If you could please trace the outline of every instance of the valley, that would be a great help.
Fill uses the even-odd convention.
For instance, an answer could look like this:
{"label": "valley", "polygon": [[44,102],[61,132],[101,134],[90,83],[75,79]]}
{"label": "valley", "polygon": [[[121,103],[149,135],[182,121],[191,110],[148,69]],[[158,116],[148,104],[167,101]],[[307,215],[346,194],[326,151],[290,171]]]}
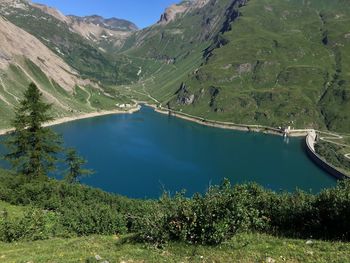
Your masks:
{"label": "valley", "polygon": [[[89,86],[103,90],[101,100],[106,101],[112,97],[125,103],[132,99],[153,102],[150,96],[159,101],[159,105],[199,117],[220,121],[277,127],[311,128],[349,133],[349,89],[347,71],[350,63],[343,54],[349,49],[348,33],[345,25],[350,22],[346,17],[350,10],[342,1],[336,1],[331,4],[328,0],[304,2],[300,0],[284,1],[226,0],[188,1],[169,7],[157,24],[141,30],[130,22],[116,19],[112,28],[99,16],[82,17],[66,16],[52,8],[17,0],[3,2],[1,10],[4,17],[42,42],[54,55],[71,67],[69,78],[80,76],[85,82],[68,83],[70,94],[76,85],[83,88]],[[47,76],[48,82],[55,81],[59,87],[67,90],[67,85],[45,69],[44,58],[25,55]],[[77,105],[69,110],[74,111],[77,107],[84,111],[105,107],[105,103],[98,103],[91,108],[86,100],[75,98]],[[5,91],[1,95],[6,108],[13,97]],[[59,103],[66,98],[58,98],[57,105],[66,115],[70,111]],[[25,77],[27,83],[34,73],[29,72]],[[51,88],[46,81],[41,86]],[[43,25],[38,18],[47,20]],[[68,79],[60,73],[61,79]]]}
{"label": "valley", "polygon": [[[345,262],[349,261],[350,172],[350,0],[191,0],[175,1],[160,15],[157,22],[141,28],[136,11],[142,1],[129,8],[124,1],[112,3],[114,10],[86,14],[82,5],[72,13],[28,0],[0,0],[0,262],[229,262]],[[120,8],[136,21],[106,16]],[[151,2],[142,6],[142,18],[157,5]]]}

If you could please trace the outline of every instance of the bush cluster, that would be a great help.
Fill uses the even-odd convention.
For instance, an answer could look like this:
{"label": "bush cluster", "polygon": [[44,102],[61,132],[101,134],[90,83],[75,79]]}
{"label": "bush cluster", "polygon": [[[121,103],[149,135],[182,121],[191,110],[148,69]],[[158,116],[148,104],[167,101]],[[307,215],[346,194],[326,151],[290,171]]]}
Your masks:
{"label": "bush cluster", "polygon": [[223,185],[219,187],[211,187],[204,196],[197,194],[191,199],[186,198],[183,194],[177,194],[174,198],[164,195],[159,201],[155,210],[148,214],[146,218],[142,218],[138,224],[137,238],[142,241],[151,242],[159,245],[170,240],[183,241],[193,244],[207,244],[214,245],[219,244],[231,237],[237,232],[248,231],[261,231],[268,228],[268,220],[264,213],[255,202],[255,197],[259,194],[264,195],[262,189],[255,185],[249,185],[232,188],[226,180]]}
{"label": "bush cluster", "polygon": [[[53,179],[41,180],[28,180],[20,176],[0,176],[0,200],[16,205],[21,205],[35,207],[21,218],[14,219],[6,216],[6,213],[0,217],[0,239],[5,241],[28,240],[44,239],[55,236],[84,236],[94,234],[113,234],[126,233],[129,229],[133,228],[135,216],[139,217],[143,214],[145,209],[152,205],[151,201],[134,200],[123,197],[110,194],[100,190],[77,184],[69,184],[63,181],[58,181]],[[30,234],[31,231],[37,232],[38,238],[34,234]],[[28,231],[27,226],[33,228]]]}
{"label": "bush cluster", "polygon": [[350,174],[350,160],[344,156],[343,152],[342,154],[342,149],[344,149],[344,146],[335,145],[335,144],[323,141],[320,141],[315,145],[315,149],[317,153],[321,156],[329,163],[344,170],[349,172]]}
{"label": "bush cluster", "polygon": [[336,187],[325,190],[318,194],[314,194],[297,191],[293,193],[275,192],[253,184],[231,186],[227,180],[220,186],[211,187],[204,195],[197,194],[188,199],[183,192],[172,197],[165,193],[158,201],[146,200],[134,200],[114,195],[82,185],[74,184],[73,185],[51,179],[44,181],[26,181],[22,176],[0,176],[0,199],[15,205],[33,206],[22,218],[14,219],[7,217],[6,213],[0,217],[0,240],[9,242],[19,240],[35,240],[48,238],[56,236],[81,236],[93,234],[102,234],[133,233],[135,238],[139,241],[153,244],[159,246],[170,241],[186,242],[192,244],[217,245],[229,239],[239,232],[250,232],[255,231],[298,238],[312,238],[350,241],[350,225],[348,221],[350,217],[350,180],[340,181]]}
{"label": "bush cluster", "polygon": [[323,191],[316,195],[298,191],[294,193],[276,193],[255,184],[240,185],[232,187],[226,182],[220,187],[212,187],[204,196],[196,195],[189,199],[180,194],[172,198],[166,195],[159,200],[157,208],[137,223],[137,237],[140,241],[152,243],[158,246],[170,241],[182,241],[210,245],[215,245],[229,239],[238,232],[247,232],[257,231],[277,235],[299,238],[313,238],[350,241],[350,225],[348,221],[350,214],[350,181],[342,181],[337,187]]}
{"label": "bush cluster", "polygon": [[[57,216],[53,213],[47,211],[43,212],[41,209],[29,208],[23,216],[24,217],[11,219],[8,216],[5,210],[0,217],[0,241],[5,242],[10,242],[22,240],[29,241],[42,240],[59,235],[59,232],[63,230],[59,227],[58,220]],[[64,233],[60,233],[62,237]]]}

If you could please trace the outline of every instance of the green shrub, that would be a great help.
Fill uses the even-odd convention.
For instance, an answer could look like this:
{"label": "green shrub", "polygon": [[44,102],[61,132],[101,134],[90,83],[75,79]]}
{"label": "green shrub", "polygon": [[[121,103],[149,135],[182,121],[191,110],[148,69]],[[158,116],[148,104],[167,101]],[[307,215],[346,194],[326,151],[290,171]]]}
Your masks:
{"label": "green shrub", "polygon": [[346,180],[341,182],[334,188],[325,190],[319,194],[316,198],[314,205],[317,210],[316,216],[318,221],[317,227],[314,232],[317,237],[328,239],[332,239],[348,241],[350,240],[350,226],[349,222],[350,214],[350,180]]}
{"label": "green shrub", "polygon": [[28,182],[21,176],[7,176],[2,178],[1,186],[6,190],[1,193],[1,199],[15,205],[32,205],[40,209],[54,213],[59,219],[59,224],[62,228],[61,235],[75,235],[79,236],[93,234],[106,234],[125,233],[128,229],[133,227],[133,219],[136,214],[144,214],[147,206],[152,203],[148,201],[134,200],[128,199],[124,197],[113,195],[102,191],[78,184],[72,185],[59,181],[51,179],[45,180],[32,180]]}
{"label": "green shrub", "polygon": [[84,235],[95,234],[105,234],[126,233],[126,220],[114,210],[109,207],[105,205],[97,204],[85,205],[77,203],[70,203],[70,205],[65,207],[61,210],[61,224],[70,232],[75,233],[80,236]]}
{"label": "green shrub", "polygon": [[230,238],[237,232],[242,231],[262,230],[267,228],[267,218],[258,208],[255,201],[256,195],[252,195],[251,192],[259,192],[263,193],[262,189],[255,185],[239,186],[232,188],[227,181],[220,187],[211,187],[207,193],[203,196],[197,194],[191,199],[186,198],[183,194],[179,194],[172,198],[165,194],[160,200],[157,209],[150,214],[148,218],[140,218],[138,229],[137,238],[140,240],[153,243],[158,245],[172,240],[183,241],[194,244],[206,244],[213,245],[218,244]]}
{"label": "green shrub", "polygon": [[5,213],[0,219],[0,240],[4,242],[10,242],[22,240],[29,240],[31,241],[48,239],[49,237],[56,236],[60,229],[56,216],[52,213],[43,211],[38,209],[31,208],[24,214],[22,218],[10,219]]}
{"label": "green shrub", "polygon": [[110,234],[130,232],[135,234],[136,239],[141,242],[145,242],[160,246],[170,241],[178,241],[194,244],[217,245],[229,239],[237,233],[255,231],[300,238],[314,238],[350,241],[350,227],[348,223],[350,216],[350,180],[341,181],[335,188],[325,190],[316,195],[299,191],[292,193],[278,193],[264,188],[255,184],[237,185],[233,187],[226,181],[220,186],[211,187],[204,195],[197,194],[190,198],[181,193],[172,197],[166,194],[157,201],[149,200],[134,200],[114,195],[95,189],[81,185],[70,185],[56,180],[38,181],[27,181],[19,176],[0,176],[0,198],[12,204],[19,205],[31,205],[35,207],[27,212],[25,216],[19,219],[10,219],[5,213],[0,220],[0,239],[9,242],[19,240],[32,240],[43,239],[55,236],[78,236],[94,234]]}

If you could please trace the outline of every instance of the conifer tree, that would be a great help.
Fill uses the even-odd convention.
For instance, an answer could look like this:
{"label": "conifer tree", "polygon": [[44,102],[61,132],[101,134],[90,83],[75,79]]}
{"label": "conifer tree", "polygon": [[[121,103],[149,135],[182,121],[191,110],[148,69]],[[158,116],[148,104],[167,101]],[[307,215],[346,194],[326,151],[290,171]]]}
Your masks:
{"label": "conifer tree", "polygon": [[25,91],[23,100],[20,101],[20,105],[15,109],[15,117],[12,123],[15,130],[14,132],[10,134],[6,142],[9,152],[4,158],[9,161],[16,172],[27,176],[31,179],[36,178],[41,178],[47,176],[49,172],[56,169],[57,155],[61,150],[61,139],[52,129],[43,126],[44,123],[53,119],[49,112],[51,105],[42,101],[42,94],[38,88],[34,83],[31,83],[26,91]]}
{"label": "conifer tree", "polygon": [[88,162],[78,155],[75,149],[68,149],[67,151],[66,158],[66,162],[68,166],[67,175],[66,173],[65,179],[67,182],[72,184],[75,183],[79,183],[82,178],[93,174],[94,172],[91,170],[81,168]]}

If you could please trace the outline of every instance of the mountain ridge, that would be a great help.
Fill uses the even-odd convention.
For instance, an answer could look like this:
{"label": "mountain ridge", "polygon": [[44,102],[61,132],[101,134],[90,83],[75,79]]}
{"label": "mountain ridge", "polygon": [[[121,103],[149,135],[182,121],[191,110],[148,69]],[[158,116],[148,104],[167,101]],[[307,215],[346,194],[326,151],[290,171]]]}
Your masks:
{"label": "mountain ridge", "polygon": [[127,20],[113,17],[109,18],[105,18],[99,15],[78,16],[74,15],[67,15],[67,17],[80,22],[91,23],[105,28],[108,29],[116,31],[134,31],[138,30],[138,27],[133,23]]}
{"label": "mountain ridge", "polygon": [[[347,18],[350,11],[344,1],[321,0],[317,1],[287,0],[199,0],[183,1],[166,9],[159,22],[147,28],[138,30],[132,27],[129,31],[117,31],[115,27],[104,22],[113,22],[95,15],[82,18],[65,17],[59,12],[30,7],[22,0],[4,1],[12,4],[12,8],[4,9],[0,12],[12,23],[32,34],[66,62],[84,78],[92,80],[111,91],[133,99],[155,98],[161,104],[171,108],[204,118],[238,123],[259,124],[277,127],[290,125],[297,128],[319,128],[346,132],[350,131],[349,120],[349,73],[350,62],[346,55],[349,50],[349,31],[345,28],[350,23]],[[44,24],[36,22],[39,18],[48,21]]]}

